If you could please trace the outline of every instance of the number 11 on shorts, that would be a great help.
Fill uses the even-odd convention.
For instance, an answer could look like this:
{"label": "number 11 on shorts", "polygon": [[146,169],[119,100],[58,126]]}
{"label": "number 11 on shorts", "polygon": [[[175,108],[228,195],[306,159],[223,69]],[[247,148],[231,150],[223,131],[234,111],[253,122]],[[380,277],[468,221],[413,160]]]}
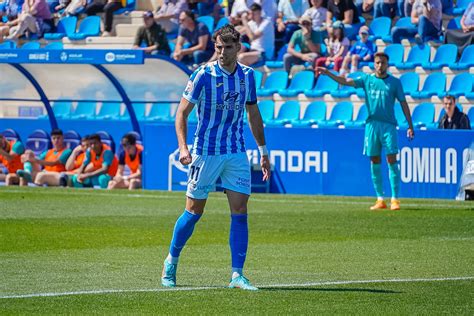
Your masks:
{"label": "number 11 on shorts", "polygon": [[194,181],[198,181],[201,167],[193,166],[191,166],[190,169],[190,175],[189,179]]}

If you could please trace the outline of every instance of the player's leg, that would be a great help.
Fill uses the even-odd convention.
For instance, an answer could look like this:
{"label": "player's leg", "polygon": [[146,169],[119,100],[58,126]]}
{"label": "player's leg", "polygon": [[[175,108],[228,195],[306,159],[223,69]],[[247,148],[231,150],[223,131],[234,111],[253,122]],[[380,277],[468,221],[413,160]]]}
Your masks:
{"label": "player's leg", "polygon": [[387,155],[387,160],[389,171],[389,177],[391,188],[392,197],[391,198],[391,210],[399,210],[400,208],[399,194],[400,186],[400,181],[401,179],[399,165],[397,160],[398,146],[398,135],[395,126],[386,123],[385,130],[383,140],[383,146],[385,147]]}
{"label": "player's leg", "polygon": [[35,180],[35,184],[39,186],[45,185],[50,186],[59,186],[61,173],[57,172],[53,172],[44,171],[37,173]]}
{"label": "player's leg", "polygon": [[142,188],[142,180],[140,179],[132,179],[128,181],[130,182],[129,183],[128,188],[129,190],[133,190]]}
{"label": "player's leg", "polygon": [[19,185],[20,180],[18,176],[14,173],[10,173],[5,176],[5,185],[8,186],[15,185]]}
{"label": "player's leg", "polygon": [[379,126],[374,122],[367,122],[365,129],[364,152],[370,158],[371,176],[374,188],[377,196],[376,204],[369,208],[372,210],[382,209],[386,208],[386,204],[383,200],[383,182],[381,168],[381,154],[382,144],[379,135]]}
{"label": "player's leg", "polygon": [[115,189],[123,189],[128,188],[129,183],[122,178],[120,177],[115,177],[115,178],[111,180],[108,184],[107,190],[108,189],[110,190]]}

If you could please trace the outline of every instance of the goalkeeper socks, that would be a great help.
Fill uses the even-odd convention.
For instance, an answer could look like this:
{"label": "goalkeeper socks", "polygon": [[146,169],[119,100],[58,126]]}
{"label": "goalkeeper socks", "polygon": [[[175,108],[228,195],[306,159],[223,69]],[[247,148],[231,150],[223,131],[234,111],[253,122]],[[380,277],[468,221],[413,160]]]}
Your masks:
{"label": "goalkeeper socks", "polygon": [[232,265],[232,271],[237,273],[242,274],[242,270],[245,262],[248,245],[248,233],[247,214],[231,214],[231,225],[230,230],[229,243],[231,251]]}
{"label": "goalkeeper socks", "polygon": [[192,214],[186,209],[181,216],[177,220],[174,228],[173,237],[170,246],[170,251],[169,253],[171,257],[175,258],[179,257],[181,251],[185,245],[187,241],[191,236],[193,232],[195,225],[198,221],[202,215]]}
{"label": "goalkeeper socks", "polygon": [[382,181],[381,164],[379,164],[371,163],[371,171],[372,179],[377,198],[382,198],[383,200],[383,185]]}
{"label": "goalkeeper socks", "polygon": [[25,162],[24,165],[24,170],[30,174],[32,174],[33,170],[33,167],[31,162]]}
{"label": "goalkeeper socks", "polygon": [[392,164],[388,164],[389,168],[389,176],[392,193],[392,199],[398,199],[399,195],[400,181],[400,171],[399,166],[397,161],[396,163]]}

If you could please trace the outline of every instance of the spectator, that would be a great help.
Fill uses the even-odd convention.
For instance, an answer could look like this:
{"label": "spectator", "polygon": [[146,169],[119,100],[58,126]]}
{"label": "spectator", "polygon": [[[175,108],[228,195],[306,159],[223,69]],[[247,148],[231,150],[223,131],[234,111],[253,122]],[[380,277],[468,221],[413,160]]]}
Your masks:
{"label": "spectator", "polygon": [[[310,16],[304,15],[300,20],[301,29],[294,32],[288,45],[288,50],[283,59],[284,61],[285,70],[290,73],[292,65],[299,65],[308,62],[312,65],[320,52],[320,44],[315,44],[312,40],[311,36],[312,28],[312,22]],[[296,51],[295,49],[296,45],[300,47],[300,52]]]}
{"label": "spectator", "polygon": [[345,28],[346,35],[350,38],[354,37],[358,30],[358,24],[360,23],[359,14],[357,8],[352,0],[329,0],[327,5],[328,13],[327,11],[326,25],[331,25],[333,20],[334,19],[343,23]]}
{"label": "spectator", "polygon": [[312,39],[313,43],[318,44],[322,43],[323,36],[325,32],[326,27],[324,25],[327,19],[327,9],[323,5],[323,0],[309,0],[311,4],[311,8],[307,9],[302,16],[309,16],[312,21]]}
{"label": "spectator", "polygon": [[347,54],[344,58],[340,72],[341,76],[349,72],[349,64],[350,66],[350,73],[357,71],[360,60],[367,62],[372,61],[376,50],[374,43],[368,40],[369,34],[369,28],[366,26],[362,26],[359,31],[360,40],[353,45]]}
{"label": "spectator", "polygon": [[71,0],[65,9],[62,15],[72,16],[76,16],[82,12],[85,8],[87,4],[87,0]]}
{"label": "spectator", "polygon": [[393,18],[396,16],[397,6],[397,0],[364,0],[363,3],[362,8],[363,12],[368,12],[372,10],[373,8],[373,18],[376,18],[384,16],[386,17]]}
{"label": "spectator", "polygon": [[[142,158],[143,146],[136,144],[136,139],[134,135],[130,134],[126,134],[122,139],[122,144],[123,150],[120,155],[119,160],[119,164],[117,173],[113,180],[109,182],[108,189],[122,189],[127,188],[130,190],[137,189],[142,187]],[[125,164],[130,170],[131,175],[125,176],[124,175]]]}
{"label": "spectator", "polygon": [[248,10],[249,10],[247,6],[246,0],[237,0],[233,3],[229,19],[230,19],[230,23],[234,25],[240,25],[241,23],[241,18],[242,14],[247,14]]}
{"label": "spectator", "polygon": [[53,13],[54,13],[58,12],[64,9],[70,4],[71,0],[61,0],[51,9],[49,10]]}
{"label": "spectator", "polygon": [[6,25],[9,29],[2,32],[4,34],[9,33],[8,39],[17,39],[26,33],[31,34],[35,34],[39,37],[41,37],[45,30],[49,30],[51,26],[51,14],[48,6],[45,0],[26,0],[23,4],[22,11],[15,20],[7,22]]}
{"label": "spectator", "polygon": [[179,27],[179,21],[178,21],[180,14],[188,9],[188,4],[186,0],[165,0],[163,4],[160,8],[156,13],[154,17],[157,23],[164,28],[167,33],[174,33],[178,31]]}
{"label": "spectator", "polygon": [[263,61],[267,58],[273,58],[274,50],[274,28],[270,18],[262,18],[262,8],[259,4],[255,3],[250,6],[249,15],[242,15],[242,20],[243,26],[242,31],[250,40],[250,49],[239,54],[238,61],[245,65],[252,65],[259,61]]}
{"label": "spectator", "polygon": [[329,30],[329,38],[324,40],[327,47],[327,57],[319,57],[316,61],[316,66],[319,67],[326,66],[324,67],[328,68],[332,62],[334,65],[334,70],[339,71],[343,62],[344,58],[349,50],[350,42],[344,34],[344,25],[340,21],[336,21]]}
{"label": "spectator", "polygon": [[21,10],[24,0],[6,0],[0,3],[0,26],[3,26],[4,24],[1,20],[5,17],[7,21],[11,21],[16,19]]}
{"label": "spectator", "polygon": [[[82,137],[81,144],[75,147],[68,159],[65,165],[66,171],[61,175],[60,180],[60,186],[64,186],[64,187],[69,185],[69,177],[77,173],[79,169],[82,165],[84,161],[86,152],[89,147],[89,135]],[[89,171],[86,167],[86,171]]]}
{"label": "spectator", "polygon": [[107,37],[112,36],[113,17],[113,13],[118,10],[123,8],[121,0],[93,0],[92,4],[86,5],[85,12],[88,16],[95,15],[100,12],[104,12],[104,31],[102,35],[103,37]]}
{"label": "spectator", "polygon": [[456,105],[455,97],[451,95],[448,95],[443,98],[443,104],[445,112],[445,115],[440,119],[438,127],[440,129],[466,129],[470,130],[471,128],[469,119],[467,115],[460,111]]}
{"label": "spectator", "polygon": [[16,173],[19,170],[23,169],[23,164],[21,160],[21,156],[25,150],[24,145],[19,141],[10,141],[5,138],[4,135],[0,134],[0,162],[6,169],[6,174],[0,173],[0,181],[5,181],[5,185],[15,185],[19,184],[19,178]]}
{"label": "spectator", "polygon": [[[214,52],[214,47],[210,37],[211,37],[209,30],[204,24],[195,20],[195,16],[193,12],[188,10],[181,13],[179,17],[180,27],[173,58],[178,61],[182,61],[187,64],[193,64],[198,65],[210,59]],[[190,44],[190,48],[183,48],[185,41]]]}
{"label": "spectator", "polygon": [[259,1],[251,0],[236,0],[233,4],[230,16],[231,23],[234,25],[237,25],[241,24],[241,16],[248,13],[250,6],[255,3],[262,7],[262,18],[269,18],[274,23],[277,15],[277,6],[275,0],[257,0]]}
{"label": "spectator", "polygon": [[[133,48],[138,49],[142,49],[145,53],[150,54],[160,54],[164,55],[169,56],[171,52],[165,31],[162,28],[162,27],[155,22],[153,13],[150,11],[148,11],[143,14],[144,25],[140,27],[137,31],[134,42]],[[146,46],[141,48],[142,43]]]}
{"label": "spectator", "polygon": [[278,4],[278,16],[276,21],[277,25],[277,29],[279,33],[283,34],[284,43],[288,43],[290,40],[294,32],[299,29],[299,20],[300,18],[308,8],[308,0],[280,0]]}
{"label": "spectator", "polygon": [[415,0],[411,14],[411,21],[416,27],[394,27],[392,30],[393,43],[400,43],[403,38],[410,39],[414,37],[417,43],[420,44],[434,38],[438,38],[441,30],[442,8],[440,0]]}
{"label": "spectator", "polygon": [[458,48],[458,54],[461,55],[464,49],[468,46],[474,43],[474,2],[471,2],[464,13],[462,17],[460,22],[461,26],[461,30],[447,30],[445,37],[445,42],[455,44]]}
{"label": "spectator", "polygon": [[[89,137],[89,147],[85,155],[85,160],[75,175],[72,176],[72,183],[74,187],[88,187],[99,186],[104,189],[108,187],[108,183],[116,174],[118,167],[118,161],[116,157],[109,147],[101,142],[100,135],[94,134]],[[89,170],[89,164],[91,164],[90,172]]]}
{"label": "spectator", "polygon": [[[18,170],[17,173],[20,178],[20,185],[27,185],[30,181],[40,186],[44,185],[53,186],[59,186],[61,173],[66,170],[65,165],[72,151],[65,146],[63,136],[63,132],[59,129],[54,129],[51,133],[51,140],[53,148],[44,152],[37,158],[35,158],[34,153],[30,150],[26,150],[24,155],[22,157],[24,164],[24,170]],[[42,166],[44,171],[40,171]]]}

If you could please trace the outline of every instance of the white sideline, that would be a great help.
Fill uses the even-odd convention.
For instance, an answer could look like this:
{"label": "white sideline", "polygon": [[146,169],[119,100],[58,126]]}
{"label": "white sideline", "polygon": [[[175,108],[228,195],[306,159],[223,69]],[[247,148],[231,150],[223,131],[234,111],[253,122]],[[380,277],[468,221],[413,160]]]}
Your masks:
{"label": "white sideline", "polygon": [[[185,287],[167,288],[145,289],[132,289],[128,290],[124,289],[85,290],[81,291],[63,292],[20,294],[0,296],[0,299],[34,298],[37,297],[57,297],[62,296],[85,295],[104,294],[127,293],[154,292],[164,292],[187,291],[212,290],[221,289],[226,289],[226,287],[212,286],[208,286],[204,287]],[[474,280],[474,276],[465,276],[461,277],[444,277],[434,278],[390,279],[360,280],[338,281],[329,281],[306,283],[262,285],[257,286],[262,289],[269,288],[281,288],[304,287],[331,285],[369,284],[374,283],[393,283],[416,282],[430,282],[449,281]]]}

